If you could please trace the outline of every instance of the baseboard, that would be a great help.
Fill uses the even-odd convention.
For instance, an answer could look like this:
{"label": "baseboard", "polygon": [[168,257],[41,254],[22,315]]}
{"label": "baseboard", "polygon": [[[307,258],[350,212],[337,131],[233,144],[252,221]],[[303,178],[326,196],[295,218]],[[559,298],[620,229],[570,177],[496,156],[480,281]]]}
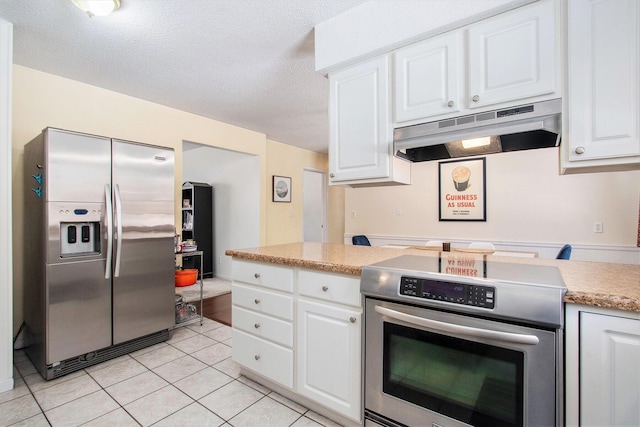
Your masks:
{"label": "baseboard", "polygon": [[[640,264],[640,248],[633,246],[572,244],[571,261],[583,261],[628,264]],[[554,259],[563,244],[557,243],[513,241],[495,241],[490,241],[495,245],[497,250],[530,251],[538,252],[539,258],[548,259]],[[420,246],[431,240],[445,240],[450,241],[453,247],[465,247],[472,241],[456,239],[444,239],[438,236],[422,237],[366,234],[373,247],[388,244],[415,245]],[[354,234],[344,233],[344,244],[351,245],[351,238]]]}
{"label": "baseboard", "polygon": [[0,381],[0,393],[7,391],[12,390],[14,386],[14,379],[12,378],[7,378],[7,379]]}

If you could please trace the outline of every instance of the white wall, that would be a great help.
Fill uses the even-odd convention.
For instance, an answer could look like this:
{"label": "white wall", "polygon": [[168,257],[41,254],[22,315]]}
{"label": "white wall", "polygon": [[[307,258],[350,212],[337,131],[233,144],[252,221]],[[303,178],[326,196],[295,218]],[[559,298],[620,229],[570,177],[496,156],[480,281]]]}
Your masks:
{"label": "white wall", "polygon": [[0,393],[13,388],[13,309],[13,292],[12,288],[13,278],[13,261],[12,240],[7,237],[12,235],[12,146],[11,142],[12,128],[12,116],[11,112],[12,96],[12,44],[13,26],[9,23],[0,19],[0,236],[4,236],[0,241]]}
{"label": "white wall", "polygon": [[[440,240],[463,241],[477,240],[510,243],[524,242],[530,246],[548,246],[554,250],[565,243],[591,248],[587,260],[611,261],[605,252],[624,250],[639,258],[640,252],[636,247],[640,190],[640,171],[563,175],[559,174],[558,148],[547,148],[486,156],[486,184],[487,222],[440,222],[438,215],[438,161],[413,164],[412,185],[404,186],[365,188],[348,188],[345,192],[345,234],[367,234],[382,236],[389,240],[397,238],[410,240],[436,238]],[[593,233],[593,224],[596,220],[603,223],[604,233]]]}
{"label": "white wall", "polygon": [[208,183],[213,186],[213,215],[214,243],[213,248],[214,264],[214,276],[231,280],[231,258],[223,254],[226,250],[260,246],[260,214],[259,203],[260,187],[259,160],[258,156],[205,146],[183,141],[183,181],[192,181]]}

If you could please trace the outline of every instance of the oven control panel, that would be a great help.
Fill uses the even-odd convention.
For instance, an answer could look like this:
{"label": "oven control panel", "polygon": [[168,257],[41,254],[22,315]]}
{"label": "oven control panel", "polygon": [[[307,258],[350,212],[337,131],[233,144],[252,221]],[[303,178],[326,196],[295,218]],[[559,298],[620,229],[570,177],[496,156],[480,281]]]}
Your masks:
{"label": "oven control panel", "polygon": [[399,294],[409,296],[458,304],[474,306],[484,308],[493,309],[495,305],[496,293],[496,288],[489,286],[483,286],[441,281],[421,278],[416,278],[401,276]]}

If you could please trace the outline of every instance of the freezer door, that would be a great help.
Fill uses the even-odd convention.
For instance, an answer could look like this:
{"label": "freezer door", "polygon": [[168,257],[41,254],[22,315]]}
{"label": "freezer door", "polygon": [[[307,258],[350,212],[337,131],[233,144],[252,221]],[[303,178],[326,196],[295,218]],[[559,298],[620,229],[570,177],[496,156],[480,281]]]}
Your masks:
{"label": "freezer door", "polygon": [[104,202],[104,186],[111,182],[111,139],[95,136],[48,128],[45,131],[45,171],[43,183],[45,190],[44,198],[48,202]]}
{"label": "freezer door", "polygon": [[174,254],[173,247],[174,225],[174,183],[173,166],[174,158],[172,150],[113,140],[112,148],[113,160],[114,226],[115,232],[113,282],[113,343],[117,344],[171,327],[175,324],[174,295]]}
{"label": "freezer door", "polygon": [[100,260],[81,262],[72,262],[61,264],[47,265],[46,270],[46,341],[46,361],[47,365],[107,347],[111,345],[111,290],[110,281],[104,278],[105,260]]}
{"label": "freezer door", "polygon": [[113,139],[112,144],[113,168],[113,184],[120,184],[121,198],[125,201],[169,201],[173,203],[175,195],[174,190],[174,153],[173,149]]}

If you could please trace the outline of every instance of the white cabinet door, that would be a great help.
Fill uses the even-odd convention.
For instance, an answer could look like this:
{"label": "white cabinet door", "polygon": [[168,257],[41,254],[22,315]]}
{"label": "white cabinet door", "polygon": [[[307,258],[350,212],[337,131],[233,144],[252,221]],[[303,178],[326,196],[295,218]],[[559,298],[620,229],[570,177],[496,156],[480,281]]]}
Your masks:
{"label": "white cabinet door", "polygon": [[461,72],[462,54],[462,32],[458,31],[430,39],[396,51],[393,56],[394,100],[394,122],[402,122],[457,112],[460,111],[461,104],[460,99],[462,82],[464,77]]}
{"label": "white cabinet door", "polygon": [[297,392],[351,419],[359,421],[361,417],[361,312],[332,305],[314,302],[299,297],[297,314]]}
{"label": "white cabinet door", "polygon": [[[640,3],[636,0],[569,0],[568,5],[568,111],[567,119],[568,129],[566,135],[569,144],[564,152],[564,166],[584,167],[589,166],[589,160],[636,156],[621,162],[640,164],[640,82]],[[606,161],[600,164],[615,163]]]}
{"label": "white cabinet door", "polygon": [[[394,160],[389,95],[389,61],[387,56],[382,56],[336,73],[329,75],[330,91],[329,113],[330,129],[329,156],[330,182],[339,184],[354,181],[372,180],[380,182],[388,181],[393,179]],[[411,168],[408,163],[405,168]]]}
{"label": "white cabinet door", "polygon": [[580,418],[582,426],[640,426],[640,320],[582,312],[580,318]]}
{"label": "white cabinet door", "polygon": [[468,31],[469,43],[468,69],[469,93],[468,107],[473,108],[553,93],[557,91],[556,64],[557,55],[556,46],[555,2],[551,1],[542,1],[485,20],[470,26]]}

